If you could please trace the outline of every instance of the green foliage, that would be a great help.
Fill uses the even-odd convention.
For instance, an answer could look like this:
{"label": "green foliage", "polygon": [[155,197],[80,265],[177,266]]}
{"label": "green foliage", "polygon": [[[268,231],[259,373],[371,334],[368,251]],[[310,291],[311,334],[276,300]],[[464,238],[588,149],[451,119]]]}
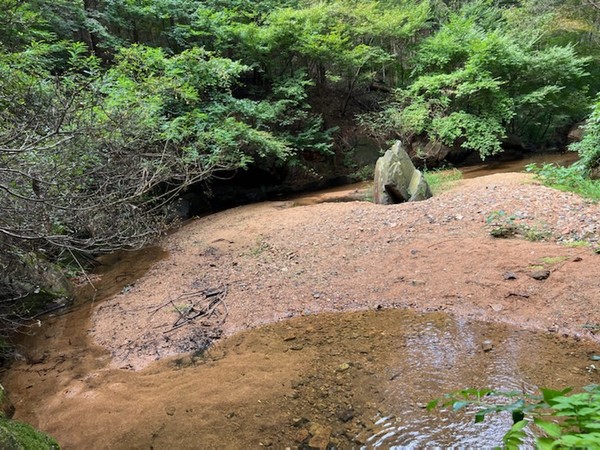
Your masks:
{"label": "green foliage", "polygon": [[529,224],[520,219],[517,215],[509,215],[503,210],[497,210],[491,212],[486,218],[486,224],[488,227],[490,235],[496,238],[507,238],[520,236],[530,241],[540,241],[549,239],[552,233],[543,225],[535,225]]}
{"label": "green foliage", "polygon": [[[595,170],[600,171],[600,100],[598,100],[593,107],[592,113],[589,116],[584,127],[585,133],[581,141],[571,145],[570,150],[579,152],[580,160],[576,166],[575,170],[580,169],[587,175]],[[599,176],[595,178],[600,178]]]}
{"label": "green foliage", "polygon": [[552,164],[544,164],[540,166],[533,164],[526,166],[527,171],[533,173],[546,185],[564,191],[574,192],[582,196],[596,201],[600,200],[600,180],[592,180],[586,176],[586,171],[583,164],[578,164],[568,167],[562,167]]}
{"label": "green foliage", "polygon": [[58,450],[61,448],[54,439],[35,429],[27,424],[2,418],[0,418],[0,447],[7,450]]}
{"label": "green foliage", "polygon": [[413,81],[408,87],[398,90],[395,98],[379,116],[393,118],[386,130],[381,128],[381,121],[376,117],[371,120],[379,131],[398,132],[409,141],[415,136],[422,135],[451,147],[456,146],[476,151],[483,157],[500,152],[502,139],[510,133],[518,135],[527,142],[542,143],[550,130],[556,129],[584,108],[585,88],[583,81],[587,75],[585,70],[586,58],[578,57],[572,45],[539,47],[533,42],[523,38],[504,17],[504,12],[485,1],[468,2],[460,11],[451,14],[440,30],[422,42],[414,60]]}
{"label": "green foliage", "polygon": [[445,170],[425,171],[424,176],[433,194],[433,196],[450,189],[456,185],[458,181],[463,178],[462,172],[457,169]]}
{"label": "green foliage", "polygon": [[466,389],[450,393],[429,403],[428,410],[440,406],[456,411],[467,407],[475,412],[475,423],[484,422],[486,415],[509,411],[514,423],[504,436],[503,441],[506,449],[516,449],[525,444],[526,435],[524,429],[529,426],[535,435],[536,447],[541,449],[562,448],[597,448],[600,444],[600,385],[591,385],[583,388],[584,392],[571,394],[572,389],[555,390],[541,388],[540,393],[535,395],[514,391],[507,392],[503,391]]}

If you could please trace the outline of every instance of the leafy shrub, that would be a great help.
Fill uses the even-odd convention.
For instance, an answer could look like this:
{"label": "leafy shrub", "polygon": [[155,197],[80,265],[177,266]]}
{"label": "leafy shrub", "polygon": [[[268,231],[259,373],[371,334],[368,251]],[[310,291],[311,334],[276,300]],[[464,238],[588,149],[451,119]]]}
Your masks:
{"label": "leafy shrub", "polygon": [[469,406],[475,410],[475,423],[483,422],[488,414],[503,412],[508,412],[512,415],[513,425],[502,438],[506,449],[516,449],[525,443],[526,436],[524,428],[533,424],[530,429],[535,435],[536,446],[541,449],[564,448],[598,448],[600,444],[600,385],[591,385],[583,388],[583,392],[571,394],[571,388],[561,390],[541,389],[539,394],[532,395],[517,391],[503,391],[467,389],[453,392],[431,402],[427,406],[430,410],[438,406],[449,407],[455,412]]}
{"label": "leafy shrub", "polygon": [[535,164],[531,164],[526,167],[526,171],[533,173],[546,185],[564,191],[574,192],[582,196],[596,201],[600,200],[600,180],[592,180],[586,176],[586,170],[583,164],[578,164],[568,167],[562,167],[552,164],[544,164],[540,166]]}
{"label": "leafy shrub", "polygon": [[577,166],[582,168],[586,175],[595,169],[600,169],[600,98],[595,104],[591,113],[586,122],[585,129],[585,133],[581,141],[571,145],[570,149],[579,153],[580,159]]}

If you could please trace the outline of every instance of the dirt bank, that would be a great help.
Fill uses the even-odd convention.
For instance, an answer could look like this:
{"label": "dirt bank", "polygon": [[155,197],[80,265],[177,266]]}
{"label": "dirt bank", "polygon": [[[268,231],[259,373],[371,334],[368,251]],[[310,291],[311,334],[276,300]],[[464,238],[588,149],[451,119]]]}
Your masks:
{"label": "dirt bank", "polygon": [[[461,317],[516,324],[523,327],[595,338],[593,326],[600,324],[600,256],[592,250],[598,244],[600,207],[573,195],[536,185],[528,174],[497,174],[462,182],[455,189],[424,202],[383,207],[366,202],[330,203],[298,206],[292,201],[271,202],[240,207],[193,221],[165,239],[162,245],[170,253],[145,277],[96,308],[90,332],[96,342],[111,351],[114,367],[140,369],[156,359],[196,348],[217,334],[200,325],[201,319],[171,332],[180,317],[191,317],[201,306],[197,301],[208,293],[220,292],[225,304],[210,318],[210,325],[222,322],[223,335],[292,317],[320,312],[392,307],[409,307],[421,311],[447,311]],[[494,228],[514,237],[494,239],[489,232]],[[546,239],[535,243],[524,238],[534,239]]]}

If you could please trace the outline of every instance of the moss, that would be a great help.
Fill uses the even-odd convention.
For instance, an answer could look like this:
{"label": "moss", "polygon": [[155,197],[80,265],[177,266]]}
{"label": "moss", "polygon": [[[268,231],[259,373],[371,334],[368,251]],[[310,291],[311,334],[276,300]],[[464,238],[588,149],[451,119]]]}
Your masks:
{"label": "moss", "polygon": [[0,418],[0,448],[7,450],[33,450],[60,449],[58,443],[51,437],[35,429],[31,426],[27,424]]}
{"label": "moss", "polygon": [[541,261],[545,264],[549,265],[553,265],[564,261],[570,258],[563,256],[557,256],[555,257],[545,257],[541,258]]}

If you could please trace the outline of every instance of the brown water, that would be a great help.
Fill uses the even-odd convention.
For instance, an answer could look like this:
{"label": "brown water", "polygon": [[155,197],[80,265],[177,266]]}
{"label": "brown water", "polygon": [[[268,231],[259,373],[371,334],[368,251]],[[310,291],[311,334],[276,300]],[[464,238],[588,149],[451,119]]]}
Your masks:
{"label": "brown water", "polygon": [[[157,248],[117,254],[103,261],[101,282],[92,277],[97,286],[83,289],[74,311],[44,320],[41,328],[31,328],[32,335],[23,339],[19,350],[23,356],[3,378],[17,408],[16,416],[56,436],[65,449],[94,448],[176,448],[321,445],[331,444],[345,448],[358,445],[381,446],[497,446],[511,419],[501,415],[482,425],[473,423],[472,416],[425,411],[422,406],[434,397],[456,389],[472,387],[534,391],[536,386],[582,386],[600,380],[588,356],[600,353],[600,349],[584,343],[498,325],[456,319],[441,313],[421,314],[399,310],[308,316],[241,333],[220,343],[203,355],[187,355],[157,364],[141,372],[111,369],[106,351],[93,345],[88,338],[90,310],[105,298],[128,288],[166,253]],[[324,198],[357,195],[359,187],[325,192]],[[320,194],[311,194],[294,200],[302,205],[320,201]],[[493,351],[483,352],[482,342],[492,340]]]}
{"label": "brown water", "polygon": [[575,152],[566,152],[564,153],[535,153],[520,159],[507,161],[499,161],[485,162],[480,164],[461,167],[458,169],[463,173],[463,177],[467,179],[499,173],[520,172],[524,171],[527,165],[532,164],[555,164],[561,166],[567,166],[578,160],[580,156]]}
{"label": "brown water", "polygon": [[[419,314],[404,310],[385,310],[303,317],[245,332],[221,342],[203,355],[190,355],[162,362],[140,372],[108,369],[97,350],[64,362],[49,355],[46,361],[17,365],[4,380],[16,396],[17,416],[55,435],[65,449],[196,448],[211,447],[242,448],[272,445],[276,448],[319,442],[345,448],[355,445],[390,446],[459,445],[486,446],[499,445],[504,431],[511,425],[508,417],[499,416],[483,424],[474,424],[472,416],[426,411],[422,405],[442,393],[471,386],[534,391],[536,386],[580,386],[600,381],[598,373],[591,368],[589,355],[600,350],[586,344],[504,326],[458,320],[441,313]],[[486,353],[481,345],[488,339],[494,348]]]}
{"label": "brown water", "polygon": [[[490,161],[468,166],[459,167],[464,179],[474,178],[499,173],[524,172],[527,165],[532,164],[555,164],[561,166],[569,166],[580,158],[576,152],[566,152],[564,153],[534,153],[520,159],[504,161]],[[344,202],[369,200],[371,196],[372,182],[368,181],[364,181],[358,183],[332,188],[311,193],[304,193],[291,198],[292,206],[304,206],[327,202]]]}

